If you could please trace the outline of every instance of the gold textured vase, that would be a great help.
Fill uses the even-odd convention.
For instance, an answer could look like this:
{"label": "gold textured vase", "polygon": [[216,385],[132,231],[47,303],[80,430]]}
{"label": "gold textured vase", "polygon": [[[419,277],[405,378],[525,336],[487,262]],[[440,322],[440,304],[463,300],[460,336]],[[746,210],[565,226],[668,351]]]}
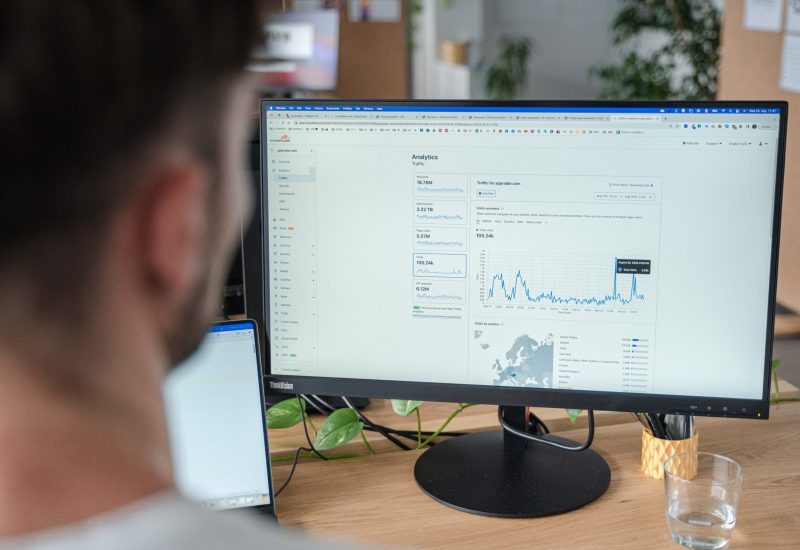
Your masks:
{"label": "gold textured vase", "polygon": [[[690,438],[681,440],[668,440],[657,438],[643,429],[642,436],[641,468],[643,473],[649,477],[656,479],[664,479],[664,461],[673,454],[698,451],[698,434],[697,430]],[[697,464],[691,461],[682,461],[680,467],[682,471],[675,473],[680,477],[687,479],[692,479],[696,476]]]}

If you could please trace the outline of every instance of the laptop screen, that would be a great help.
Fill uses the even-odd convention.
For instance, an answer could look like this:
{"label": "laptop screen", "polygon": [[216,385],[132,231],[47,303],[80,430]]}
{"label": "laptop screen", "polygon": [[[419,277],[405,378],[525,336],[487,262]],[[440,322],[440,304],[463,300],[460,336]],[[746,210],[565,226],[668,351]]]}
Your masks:
{"label": "laptop screen", "polygon": [[220,509],[272,505],[270,476],[258,352],[254,322],[220,323],[212,326],[198,350],[167,376],[163,390],[176,487],[185,498],[199,502],[209,509]]}

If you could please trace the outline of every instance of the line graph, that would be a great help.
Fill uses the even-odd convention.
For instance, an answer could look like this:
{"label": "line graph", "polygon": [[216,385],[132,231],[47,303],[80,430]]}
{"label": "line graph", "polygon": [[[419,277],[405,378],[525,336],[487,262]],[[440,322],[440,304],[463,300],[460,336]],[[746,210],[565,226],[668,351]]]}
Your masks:
{"label": "line graph", "polygon": [[414,222],[420,224],[443,225],[464,225],[467,220],[467,202],[459,200],[416,200],[414,203]]}
{"label": "line graph", "polygon": [[463,241],[430,241],[421,239],[417,239],[416,246],[428,248],[464,248],[465,244]]}
{"label": "line graph", "polygon": [[418,275],[433,275],[449,277],[464,277],[464,271],[456,268],[452,268],[449,270],[440,270],[420,267],[416,269],[415,274]]}
{"label": "line graph", "polygon": [[454,294],[449,294],[445,293],[435,294],[420,292],[416,293],[416,297],[418,301],[433,302],[452,302],[461,303],[464,299],[464,295]]}
{"label": "line graph", "polygon": [[417,192],[421,194],[463,194],[465,191],[465,189],[461,187],[418,187]]}
{"label": "line graph", "polygon": [[633,273],[617,273],[616,256],[600,255],[562,256],[554,254],[523,254],[483,253],[482,258],[482,296],[485,304],[540,305],[558,305],[571,306],[645,308],[653,301],[649,293],[650,275]]}
{"label": "line graph", "polygon": [[466,227],[453,227],[441,225],[421,225],[414,228],[414,244],[415,248],[426,250],[445,250],[449,251],[458,250],[464,250],[466,247],[467,232]]}
{"label": "line graph", "polygon": [[465,218],[459,214],[453,215],[441,214],[437,215],[433,215],[422,213],[416,213],[416,221],[421,222],[464,222]]}
{"label": "line graph", "polygon": [[432,279],[428,280],[416,280],[413,287],[413,302],[418,303],[434,303],[457,304],[463,304],[466,299],[466,286],[463,281],[447,280],[437,280]]}
{"label": "line graph", "polygon": [[422,196],[462,197],[466,195],[467,183],[467,178],[466,174],[460,173],[425,173],[414,175],[414,185],[415,193]]}
{"label": "line graph", "polygon": [[412,262],[414,277],[428,277],[458,279],[466,278],[467,264],[467,254],[422,253],[414,253]]}

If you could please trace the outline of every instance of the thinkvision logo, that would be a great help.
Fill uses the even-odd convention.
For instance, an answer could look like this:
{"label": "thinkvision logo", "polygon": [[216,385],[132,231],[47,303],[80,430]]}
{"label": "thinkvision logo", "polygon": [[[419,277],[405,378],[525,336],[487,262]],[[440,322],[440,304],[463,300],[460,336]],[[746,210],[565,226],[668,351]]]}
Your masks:
{"label": "thinkvision logo", "polygon": [[293,390],[293,383],[289,383],[284,381],[270,381],[269,384],[271,389]]}

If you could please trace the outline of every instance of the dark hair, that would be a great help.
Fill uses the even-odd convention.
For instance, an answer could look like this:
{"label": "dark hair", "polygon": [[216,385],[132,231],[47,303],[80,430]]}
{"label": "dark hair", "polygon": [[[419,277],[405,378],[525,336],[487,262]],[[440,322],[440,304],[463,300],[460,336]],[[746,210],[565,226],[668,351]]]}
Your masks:
{"label": "dark hair", "polygon": [[[222,115],[223,93],[236,76],[241,74],[256,36],[259,21],[258,0],[3,0],[0,4],[0,194],[0,282],[4,272],[27,264],[33,276],[41,271],[41,262],[49,263],[49,278],[75,272],[76,266],[64,263],[67,255],[81,258],[81,250],[71,250],[64,258],[42,257],[38,250],[63,251],[73,233],[86,233],[89,227],[101,233],[99,225],[124,196],[126,163],[134,162],[136,154],[164,134],[179,115],[188,120],[204,120],[187,144],[204,150],[219,146],[219,136],[215,129]],[[84,261],[91,244],[83,243]]]}

